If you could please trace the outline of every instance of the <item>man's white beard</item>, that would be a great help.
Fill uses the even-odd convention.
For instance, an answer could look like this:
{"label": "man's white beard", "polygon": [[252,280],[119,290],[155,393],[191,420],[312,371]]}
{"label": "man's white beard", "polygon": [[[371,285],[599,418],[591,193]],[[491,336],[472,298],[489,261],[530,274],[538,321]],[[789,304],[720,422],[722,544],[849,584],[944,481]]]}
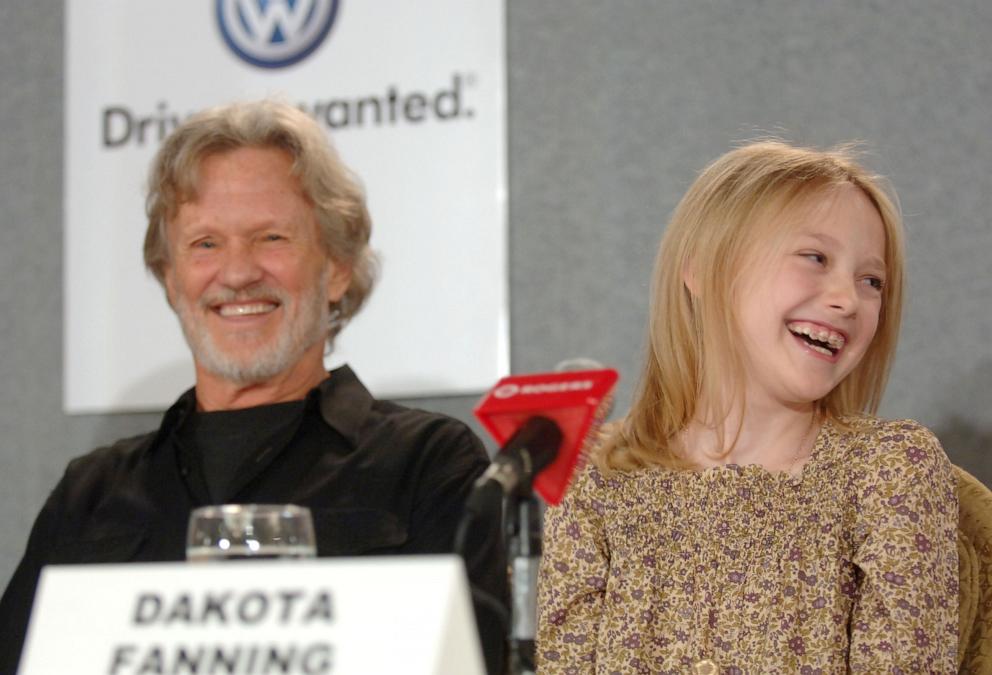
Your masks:
{"label": "man's white beard", "polygon": [[[298,304],[283,290],[262,285],[253,286],[246,290],[217,292],[198,300],[196,311],[181,294],[177,294],[174,306],[187,342],[197,363],[207,371],[225,380],[238,384],[252,384],[266,381],[291,368],[312,345],[326,339],[330,322],[329,306],[321,291],[326,285],[328,271],[325,271],[318,282],[299,297]],[[215,343],[201,312],[210,312],[209,307],[224,302],[248,301],[263,298],[277,299],[280,303],[279,311],[285,312],[284,322],[275,339],[259,345],[254,352],[240,356],[226,353]]]}

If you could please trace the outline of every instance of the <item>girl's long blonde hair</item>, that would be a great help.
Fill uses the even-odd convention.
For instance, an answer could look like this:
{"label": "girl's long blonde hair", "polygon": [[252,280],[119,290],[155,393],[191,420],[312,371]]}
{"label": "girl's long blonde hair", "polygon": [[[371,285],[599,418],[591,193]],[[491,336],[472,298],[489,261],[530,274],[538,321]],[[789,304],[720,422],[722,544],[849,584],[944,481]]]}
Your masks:
{"label": "girl's long blonde hair", "polygon": [[[877,331],[861,362],[834,390],[817,403],[818,413],[828,420],[855,413],[874,413],[880,404],[896,345],[901,315],[904,259],[902,222],[897,204],[880,177],[870,173],[855,160],[850,145],[824,150],[796,147],[780,141],[761,141],[745,145],[722,156],[703,170],[676,208],[659,247],[654,268],[646,360],[630,412],[622,422],[607,430],[593,459],[602,471],[625,470],[654,465],[686,469],[687,465],[674,440],[697,414],[709,420],[725,420],[732,403],[718,397],[728,382],[741,398],[744,375],[743,358],[737,345],[736,279],[796,223],[781,215],[788,210],[795,209],[839,186],[850,183],[862,190],[877,209],[884,227],[886,276]],[[693,278],[694,293],[686,288],[687,273]],[[698,409],[704,399],[707,410]]]}

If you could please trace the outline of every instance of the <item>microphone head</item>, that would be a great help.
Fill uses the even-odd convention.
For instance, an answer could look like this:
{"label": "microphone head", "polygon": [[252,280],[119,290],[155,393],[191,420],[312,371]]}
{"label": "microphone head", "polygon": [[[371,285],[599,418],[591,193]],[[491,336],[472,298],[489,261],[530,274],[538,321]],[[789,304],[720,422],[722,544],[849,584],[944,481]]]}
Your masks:
{"label": "microphone head", "polygon": [[581,457],[586,438],[593,429],[595,419],[602,414],[601,402],[609,396],[619,377],[614,369],[599,369],[514,376],[502,378],[476,407],[473,412],[501,447],[530,419],[537,416],[548,418],[560,428],[563,438],[556,458],[534,478],[534,490],[551,505],[560,502]]}
{"label": "microphone head", "polygon": [[563,433],[557,423],[547,417],[535,416],[527,420],[510,438],[501,450],[500,454],[518,457],[523,465],[519,467],[523,478],[520,488],[529,491],[534,476],[554,461],[557,456],[563,440]]}

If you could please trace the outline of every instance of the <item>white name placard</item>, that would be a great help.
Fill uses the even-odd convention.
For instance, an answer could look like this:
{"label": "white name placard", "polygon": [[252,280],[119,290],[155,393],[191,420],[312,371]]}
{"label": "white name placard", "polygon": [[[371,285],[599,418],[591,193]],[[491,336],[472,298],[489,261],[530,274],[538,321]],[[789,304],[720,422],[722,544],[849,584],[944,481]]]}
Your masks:
{"label": "white name placard", "polygon": [[166,563],[111,565],[51,566],[43,571],[20,670],[21,675],[96,675],[277,674],[336,675],[396,673],[434,675],[484,673],[483,664],[462,561],[453,555],[294,561],[241,561],[225,563]]}

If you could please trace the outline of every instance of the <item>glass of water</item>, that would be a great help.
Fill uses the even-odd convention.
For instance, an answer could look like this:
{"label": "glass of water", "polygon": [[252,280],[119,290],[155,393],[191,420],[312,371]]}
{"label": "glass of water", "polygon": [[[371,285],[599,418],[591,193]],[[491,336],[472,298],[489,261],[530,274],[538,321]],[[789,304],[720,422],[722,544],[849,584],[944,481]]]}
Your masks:
{"label": "glass of water", "polygon": [[311,514],[308,508],[295,505],[255,504],[227,504],[197,508],[190,515],[187,537],[186,556],[188,561],[204,561],[250,559],[296,559],[313,558],[316,554],[316,543]]}

